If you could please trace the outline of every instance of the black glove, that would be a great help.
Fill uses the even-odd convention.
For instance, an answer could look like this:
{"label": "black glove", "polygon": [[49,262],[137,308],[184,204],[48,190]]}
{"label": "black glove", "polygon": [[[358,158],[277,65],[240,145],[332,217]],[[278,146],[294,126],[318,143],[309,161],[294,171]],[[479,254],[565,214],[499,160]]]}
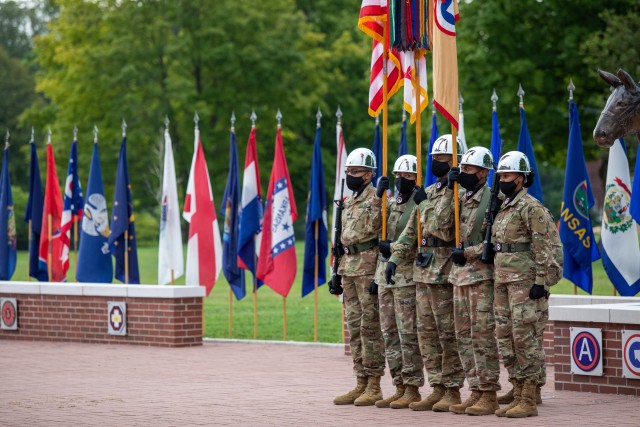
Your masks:
{"label": "black glove", "polygon": [[466,264],[467,260],[464,254],[464,249],[460,248],[455,248],[452,252],[451,258],[452,256],[453,263],[459,266],[463,266]]}
{"label": "black glove", "polygon": [[549,295],[549,292],[545,289],[543,285],[534,284],[531,288],[529,294],[529,298],[533,300],[536,300]]}
{"label": "black glove", "polygon": [[413,198],[414,202],[415,200],[416,205],[418,205],[423,201],[428,199],[427,195],[423,187],[419,186],[416,186],[416,189]]}
{"label": "black glove", "polygon": [[454,188],[454,184],[455,182],[459,182],[460,178],[460,168],[458,167],[453,167],[449,170],[448,175],[448,182],[447,186],[450,190]]}
{"label": "black glove", "polygon": [[340,258],[343,254],[344,256],[344,249],[342,245],[340,244],[336,244],[338,245],[334,245],[332,249],[332,255],[337,258]]}
{"label": "black glove", "polygon": [[383,176],[379,178],[376,190],[376,194],[378,198],[380,198],[384,195],[385,191],[389,189],[390,187],[390,182],[388,177],[384,176]]}
{"label": "black glove", "polygon": [[378,293],[378,287],[377,283],[374,282],[376,281],[372,281],[368,289],[369,294],[372,295],[377,295]]}
{"label": "black glove", "polygon": [[395,275],[396,268],[396,264],[393,262],[388,262],[385,271],[385,278],[387,282],[387,284],[391,284],[392,285],[396,283],[392,279],[393,275]]}
{"label": "black glove", "polygon": [[391,257],[391,240],[383,240],[379,241],[379,250],[383,257],[387,258],[387,259]]}
{"label": "black glove", "polygon": [[341,282],[341,276],[334,274],[331,278],[328,284],[329,285],[328,287],[330,294],[335,295],[339,295],[343,293],[343,290]]}

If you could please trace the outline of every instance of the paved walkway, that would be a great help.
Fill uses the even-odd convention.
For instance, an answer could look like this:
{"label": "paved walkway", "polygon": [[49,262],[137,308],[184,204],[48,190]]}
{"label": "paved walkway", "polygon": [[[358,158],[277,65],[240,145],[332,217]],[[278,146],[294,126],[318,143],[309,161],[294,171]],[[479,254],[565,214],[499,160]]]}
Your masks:
{"label": "paved walkway", "polygon": [[[639,426],[640,422],[637,415],[640,399],[622,396],[554,391],[552,377],[543,392],[544,404],[539,408],[540,416],[523,420],[500,419],[494,416],[477,417],[440,413],[332,405],[333,396],[351,388],[356,381],[351,375],[351,362],[340,347],[329,347],[223,342],[210,342],[201,347],[177,349],[129,346],[0,341],[0,425],[5,426],[158,426],[224,425],[241,426],[340,426],[452,425],[477,426],[481,425],[538,426]],[[387,374],[383,379],[383,390],[387,395],[393,391]]]}

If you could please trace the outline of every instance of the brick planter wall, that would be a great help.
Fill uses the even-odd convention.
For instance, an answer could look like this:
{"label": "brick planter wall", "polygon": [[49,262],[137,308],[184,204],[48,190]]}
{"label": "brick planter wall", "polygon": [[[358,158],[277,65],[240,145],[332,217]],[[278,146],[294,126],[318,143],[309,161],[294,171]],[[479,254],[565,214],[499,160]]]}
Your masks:
{"label": "brick planter wall", "polygon": [[[147,285],[105,285],[25,283],[0,282],[0,298],[17,298],[18,314],[18,330],[0,330],[0,339],[61,341],[90,343],[129,344],[175,347],[202,345],[202,299],[204,287],[163,287]],[[127,312],[127,336],[108,335],[108,301],[126,302]]]}

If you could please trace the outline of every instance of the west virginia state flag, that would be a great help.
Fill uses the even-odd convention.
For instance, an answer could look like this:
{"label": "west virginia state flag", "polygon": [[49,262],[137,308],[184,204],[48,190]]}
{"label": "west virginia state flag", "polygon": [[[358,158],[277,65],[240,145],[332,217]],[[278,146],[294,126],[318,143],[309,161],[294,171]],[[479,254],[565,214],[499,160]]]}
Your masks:
{"label": "west virginia state flag", "polygon": [[459,112],[458,95],[458,75],[456,33],[455,24],[459,19],[457,0],[434,0],[432,53],[433,51],[433,90],[434,104],[440,113],[457,129]]}
{"label": "west virginia state flag", "polygon": [[298,216],[283,146],[281,127],[277,129],[274,162],[268,188],[263,227],[260,255],[257,272],[257,277],[283,297],[287,296],[295,279],[297,263],[293,225]]}

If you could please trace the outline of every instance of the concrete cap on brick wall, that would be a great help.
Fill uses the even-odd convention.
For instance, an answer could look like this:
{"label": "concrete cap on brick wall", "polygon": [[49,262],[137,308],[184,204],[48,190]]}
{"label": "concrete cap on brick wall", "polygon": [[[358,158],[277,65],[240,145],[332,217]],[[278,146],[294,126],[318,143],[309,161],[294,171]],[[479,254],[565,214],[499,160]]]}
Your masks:
{"label": "concrete cap on brick wall", "polygon": [[628,302],[624,303],[602,304],[578,305],[554,306],[549,306],[549,320],[560,321],[594,322],[603,323],[632,324],[640,324],[640,302]]}
{"label": "concrete cap on brick wall", "polygon": [[4,294],[36,294],[59,295],[106,296],[121,297],[152,298],[178,298],[201,297],[205,297],[205,288],[201,286],[168,286],[146,285],[103,284],[81,283],[60,283],[38,282],[14,282],[0,281],[0,297]]}

